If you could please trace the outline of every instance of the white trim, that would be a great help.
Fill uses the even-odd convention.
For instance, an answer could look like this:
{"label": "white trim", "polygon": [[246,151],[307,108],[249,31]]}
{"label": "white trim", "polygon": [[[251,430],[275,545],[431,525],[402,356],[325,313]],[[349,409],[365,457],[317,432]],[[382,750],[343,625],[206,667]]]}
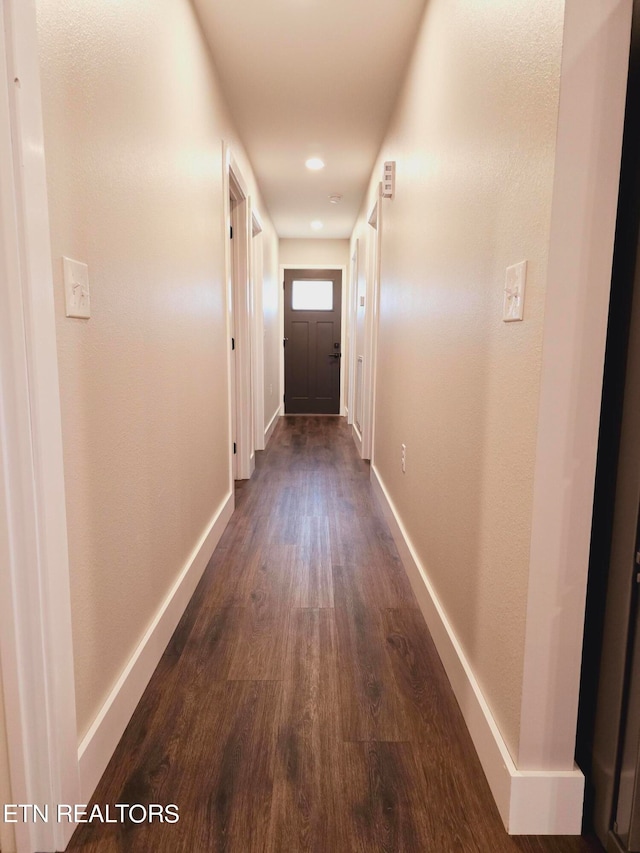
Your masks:
{"label": "white trim", "polygon": [[463,715],[505,827],[510,834],[577,835],[581,832],[584,780],[583,774],[576,768],[568,771],[521,771],[516,768],[468,661],[443,608],[415,551],[394,505],[374,465],[371,465],[371,480],[374,491],[381,505],[408,576]]}
{"label": "white trim", "polygon": [[112,690],[94,722],[78,748],[81,785],[79,802],[88,803],[115,750],[118,743],[162,655],[190,600],[216,546],[234,511],[234,496],[231,492],[222,502],[206,531],[198,542],[135,651]]}
{"label": "white trim", "polygon": [[[279,279],[281,292],[284,278],[284,271],[288,269],[329,270],[340,270],[342,274],[341,297],[341,344],[343,356],[340,360],[340,396],[339,411],[341,416],[345,416],[345,380],[346,370],[344,352],[344,348],[346,341],[346,329],[348,305],[347,298],[347,269],[346,265],[326,264],[310,264],[306,263],[296,264],[289,263],[280,265],[280,274]],[[281,347],[281,372],[282,394],[284,394],[285,383],[284,372],[284,347]],[[280,318],[281,338],[284,339],[284,299],[281,298],[281,314]],[[284,414],[284,404],[282,404],[280,413]]]}
{"label": "white trim", "polygon": [[363,450],[361,433],[360,433],[354,420],[352,427],[352,435],[357,451],[361,458]]}
{"label": "white trim", "polygon": [[355,414],[355,389],[357,328],[356,324],[357,318],[358,265],[359,261],[359,239],[356,239],[351,259],[351,265],[349,283],[349,297],[347,305],[348,338],[347,351],[347,359],[349,380],[348,397],[346,408],[347,424],[353,424]]}
{"label": "white trim", "polygon": [[373,462],[374,452],[375,412],[375,393],[377,366],[377,351],[380,277],[382,216],[382,184],[379,183],[367,222],[372,231],[367,232],[367,252],[366,267],[367,273],[365,315],[364,367],[365,371],[363,378],[364,410],[364,421],[362,425],[362,458],[369,459]]}
{"label": "white trim", "polygon": [[247,183],[236,159],[234,155],[233,150],[227,143],[223,141],[225,156],[225,166],[227,173],[227,177],[231,172],[243,199],[249,199],[249,192]]}
{"label": "white trim", "polygon": [[271,419],[268,426],[265,430],[264,437],[264,447],[266,448],[274,432],[277,425],[278,421],[281,416],[280,408],[278,408]]}
{"label": "white trim", "polygon": [[265,417],[264,413],[265,405],[264,346],[264,319],[263,300],[264,278],[264,263],[263,226],[257,209],[251,205],[251,213],[252,235],[250,249],[251,272],[250,276],[251,286],[251,310],[253,339],[252,354],[252,368],[253,390],[252,401],[254,440],[254,450],[264,450]]}
{"label": "white trim", "polygon": [[341,296],[341,350],[342,356],[340,360],[340,400],[339,409],[341,416],[346,416],[346,396],[345,391],[347,371],[347,363],[345,357],[346,348],[348,345],[347,328],[348,316],[348,282],[347,278],[348,266],[341,266],[342,277]]}
{"label": "white trim", "polygon": [[[4,708],[4,700],[2,688],[2,673],[0,668],[0,804],[15,802],[11,793],[11,783],[9,773],[9,761]],[[14,825],[6,823],[0,818],[0,852],[5,853],[16,853]]]}
{"label": "white trim", "polygon": [[232,251],[234,299],[235,358],[236,403],[236,438],[237,444],[236,467],[236,480],[249,479],[252,472],[251,460],[254,440],[251,409],[253,388],[252,367],[251,290],[250,267],[250,238],[251,228],[249,216],[250,198],[244,194],[243,182],[236,172],[232,162],[229,173],[231,191],[237,203],[232,213],[233,232]]}
{"label": "white trim", "polygon": [[252,226],[252,237],[256,237],[263,232],[263,225],[261,216],[256,208],[252,206],[251,214]]}
{"label": "white trim", "polygon": [[278,404],[280,414],[284,416],[285,412],[284,397],[284,378],[285,374],[284,351],[284,267],[280,264],[278,272],[278,279],[277,283],[278,295],[279,337],[279,342],[278,347],[279,351]]}
{"label": "white trim", "polygon": [[[33,0],[4,0],[0,17],[0,597],[0,646],[12,793],[15,802],[47,804],[78,802],[79,784],[63,460],[48,206],[45,170],[36,20]],[[63,850],[73,830],[72,824],[16,823],[16,840],[19,852]]]}
{"label": "white trim", "polygon": [[[234,479],[250,479],[255,462],[252,458],[255,438],[252,411],[252,344],[253,320],[252,316],[250,243],[252,230],[251,205],[246,182],[229,146],[223,140],[223,207],[225,259],[229,347],[228,353],[229,405],[229,425],[230,435],[229,448],[231,489]],[[232,223],[234,230],[234,240],[229,240],[228,223]],[[235,337],[236,349],[231,351],[230,338]],[[230,194],[237,203],[232,212],[230,203]],[[234,458],[233,441],[238,447]]]}
{"label": "white trim", "polygon": [[519,766],[568,768],[572,765],[575,743],[584,619],[602,383],[619,180],[633,0],[569,0],[566,4],[555,171],[544,320],[543,353],[534,476],[531,540],[518,759]]}
{"label": "white trim", "polygon": [[231,249],[229,237],[229,229],[231,225],[230,188],[229,172],[232,156],[227,144],[223,139],[222,144],[222,176],[223,192],[222,243],[224,250],[226,317],[227,353],[227,394],[228,400],[227,413],[228,435],[228,461],[229,471],[228,484],[229,490],[233,492],[236,473],[236,460],[233,451],[233,443],[236,439],[236,407],[235,354],[231,348],[231,340],[235,334],[233,305],[234,301],[232,267]]}

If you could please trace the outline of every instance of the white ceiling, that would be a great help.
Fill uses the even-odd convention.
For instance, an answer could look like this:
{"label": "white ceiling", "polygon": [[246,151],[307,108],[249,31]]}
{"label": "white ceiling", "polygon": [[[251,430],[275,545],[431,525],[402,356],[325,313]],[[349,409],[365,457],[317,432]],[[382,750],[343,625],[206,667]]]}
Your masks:
{"label": "white ceiling", "polygon": [[[350,236],[412,48],[426,0],[194,0],[234,119],[248,153],[274,225],[281,237],[345,238]],[[309,172],[303,163],[311,156],[320,156],[327,166],[320,172]],[[325,224],[320,232],[313,231],[309,223],[317,218]],[[344,196],[339,205],[329,203],[331,193]]]}

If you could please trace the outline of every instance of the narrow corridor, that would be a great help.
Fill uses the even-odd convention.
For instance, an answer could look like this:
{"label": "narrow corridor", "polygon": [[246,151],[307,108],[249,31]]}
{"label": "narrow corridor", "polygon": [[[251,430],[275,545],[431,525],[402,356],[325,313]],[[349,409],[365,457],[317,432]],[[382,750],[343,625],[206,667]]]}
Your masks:
{"label": "narrow corridor", "polygon": [[462,718],[369,483],[369,465],[359,459],[343,418],[283,417],[268,448],[259,457],[254,478],[237,486],[237,509],[178,628],[153,677],[96,792],[94,803],[176,803],[181,814],[178,824],[89,824],[77,830],[69,850],[186,853],[314,850],[323,853],[359,851],[481,851],[541,851],[575,853],[601,849],[587,838],[511,838],[505,833]]}

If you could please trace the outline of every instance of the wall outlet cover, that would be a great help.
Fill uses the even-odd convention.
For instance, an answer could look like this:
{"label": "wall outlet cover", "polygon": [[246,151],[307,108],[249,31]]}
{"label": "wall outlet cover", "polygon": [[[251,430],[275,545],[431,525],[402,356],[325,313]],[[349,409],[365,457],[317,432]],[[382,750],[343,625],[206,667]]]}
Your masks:
{"label": "wall outlet cover", "polygon": [[523,321],[523,316],[524,301],[527,267],[527,261],[523,261],[507,268],[506,272],[503,305],[503,322]]}
{"label": "wall outlet cover", "polygon": [[63,257],[63,271],[65,290],[66,317],[86,319],[90,318],[90,301],[88,271],[88,266],[78,261]]}

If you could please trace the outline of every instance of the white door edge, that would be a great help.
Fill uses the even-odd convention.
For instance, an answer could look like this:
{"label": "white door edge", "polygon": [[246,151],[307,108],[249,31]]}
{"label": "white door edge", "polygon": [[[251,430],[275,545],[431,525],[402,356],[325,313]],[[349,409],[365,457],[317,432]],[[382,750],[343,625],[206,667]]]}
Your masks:
{"label": "white door edge", "polygon": [[[0,27],[0,403],[0,642],[12,795],[15,802],[55,808],[58,803],[77,803],[79,783],[67,535],[53,289],[35,9],[33,1],[4,0]],[[75,827],[52,820],[15,823],[18,852],[63,850]]]}

